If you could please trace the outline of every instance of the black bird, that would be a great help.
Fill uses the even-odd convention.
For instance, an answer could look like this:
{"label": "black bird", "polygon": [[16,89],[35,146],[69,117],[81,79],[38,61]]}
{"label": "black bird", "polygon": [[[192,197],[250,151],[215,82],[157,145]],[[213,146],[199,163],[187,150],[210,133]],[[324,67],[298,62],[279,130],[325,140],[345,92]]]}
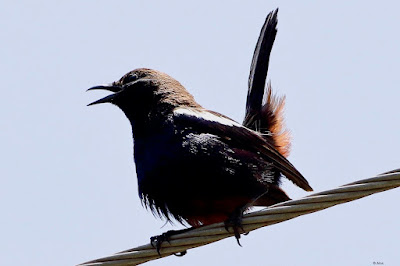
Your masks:
{"label": "black bird", "polygon": [[[138,179],[139,195],[144,205],[150,209],[156,216],[163,217],[170,221],[174,219],[183,224],[188,224],[194,227],[220,222],[233,227],[237,240],[240,236],[241,220],[243,212],[251,206],[267,206],[290,199],[279,186],[282,175],[306,191],[312,190],[307,181],[285,157],[289,152],[290,137],[283,129],[283,121],[282,112],[284,101],[273,96],[269,86],[264,92],[265,78],[267,73],[269,56],[276,33],[276,11],[268,16],[256,48],[251,69],[246,117],[242,125],[219,113],[205,109],[198,104],[190,93],[176,80],[164,73],[155,70],[143,68],[136,69],[126,74],[119,80],[110,84],[93,87],[89,90],[103,89],[114,93],[90,104],[111,103],[119,107],[125,114],[131,123],[134,142],[134,157]],[[268,49],[267,54],[260,54],[260,49]],[[262,104],[264,93],[266,93],[266,103]]]}

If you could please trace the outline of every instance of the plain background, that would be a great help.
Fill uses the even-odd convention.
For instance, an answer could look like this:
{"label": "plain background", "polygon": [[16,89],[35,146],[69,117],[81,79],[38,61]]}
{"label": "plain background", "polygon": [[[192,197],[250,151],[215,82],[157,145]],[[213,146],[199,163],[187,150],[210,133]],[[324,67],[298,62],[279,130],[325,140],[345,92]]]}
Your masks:
{"label": "plain background", "polygon": [[[150,236],[181,226],[166,226],[141,207],[138,196],[129,123],[120,110],[111,105],[85,107],[88,103],[105,96],[103,92],[84,92],[88,87],[117,80],[127,72],[138,67],[149,67],[163,71],[181,81],[203,106],[242,121],[246,97],[248,72],[255,44],[266,15],[276,7],[280,8],[277,38],[272,53],[269,76],[276,93],[287,96],[286,121],[293,137],[292,155],[288,158],[304,175],[316,191],[324,190],[400,167],[400,134],[399,111],[400,27],[399,5],[397,1],[335,1],[330,4],[320,1],[149,1],[6,1],[0,3],[1,46],[0,53],[1,92],[0,133],[1,156],[0,207],[1,212],[0,245],[2,265],[73,265],[147,243]],[[400,218],[399,211],[400,190],[396,189],[252,232],[242,239],[242,248],[231,238],[190,251],[182,259],[174,256],[148,263],[152,265],[302,265],[399,265]],[[287,181],[283,187],[294,199],[308,195]]]}

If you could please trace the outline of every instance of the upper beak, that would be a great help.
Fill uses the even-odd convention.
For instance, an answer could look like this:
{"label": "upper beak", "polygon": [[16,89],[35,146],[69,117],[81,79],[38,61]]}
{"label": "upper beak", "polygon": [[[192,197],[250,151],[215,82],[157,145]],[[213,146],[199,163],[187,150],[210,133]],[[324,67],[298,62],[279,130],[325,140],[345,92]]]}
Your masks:
{"label": "upper beak", "polygon": [[115,83],[110,83],[112,84],[107,84],[96,86],[93,87],[88,89],[87,91],[92,90],[105,90],[109,91],[114,92],[114,93],[98,100],[87,105],[90,106],[96,104],[104,103],[108,103],[113,101],[113,100],[119,93],[122,89],[120,86],[115,85]]}

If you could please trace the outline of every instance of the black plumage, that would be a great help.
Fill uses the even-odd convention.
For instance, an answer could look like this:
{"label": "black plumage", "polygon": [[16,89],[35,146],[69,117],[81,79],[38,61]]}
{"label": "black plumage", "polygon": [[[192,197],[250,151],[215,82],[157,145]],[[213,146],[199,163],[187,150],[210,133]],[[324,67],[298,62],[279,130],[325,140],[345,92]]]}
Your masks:
{"label": "black plumage", "polygon": [[[250,206],[259,205],[266,206],[290,199],[279,187],[281,175],[284,175],[296,185],[308,191],[312,190],[307,181],[285,157],[289,151],[289,137],[283,126],[282,112],[284,101],[273,96],[270,87],[264,90],[270,51],[276,35],[276,11],[268,16],[256,47],[249,78],[249,90],[245,119],[242,125],[219,113],[207,110],[200,106],[180,83],[166,74],[158,71],[144,68],[133,70],[112,84],[90,88],[112,91],[112,94],[90,104],[90,105],[108,102],[118,106],[125,114],[131,123],[134,142],[134,153],[140,197],[145,206],[151,209],[153,213],[169,220],[173,218],[184,224],[189,224],[195,227],[216,222],[236,220]],[[261,102],[265,94],[267,100]]]}

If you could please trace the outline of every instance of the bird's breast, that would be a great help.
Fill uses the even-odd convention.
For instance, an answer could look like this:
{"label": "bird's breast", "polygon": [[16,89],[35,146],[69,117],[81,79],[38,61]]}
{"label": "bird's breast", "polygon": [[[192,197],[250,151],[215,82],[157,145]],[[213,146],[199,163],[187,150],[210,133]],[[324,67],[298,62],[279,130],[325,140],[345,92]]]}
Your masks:
{"label": "bird's breast", "polygon": [[135,138],[134,143],[134,158],[136,166],[137,175],[139,180],[140,181],[148,175],[158,171],[158,169],[164,168],[171,164],[175,160],[179,160],[179,150],[180,146],[179,142],[175,141],[174,136],[170,134],[166,133],[161,133],[159,134],[155,134],[144,137],[139,138]]}

